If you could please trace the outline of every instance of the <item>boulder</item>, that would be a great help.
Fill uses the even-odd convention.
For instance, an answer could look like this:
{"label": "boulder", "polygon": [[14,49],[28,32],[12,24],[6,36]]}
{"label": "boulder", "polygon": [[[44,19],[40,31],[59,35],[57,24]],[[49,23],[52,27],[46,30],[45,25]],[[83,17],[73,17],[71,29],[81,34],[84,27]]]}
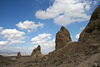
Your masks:
{"label": "boulder", "polygon": [[57,34],[56,35],[55,44],[56,42],[55,50],[57,50],[63,47],[68,43],[72,41],[70,35],[69,31],[63,26],[62,26],[60,30],[60,32],[59,30]]}
{"label": "boulder", "polygon": [[16,59],[22,58],[21,57],[21,53],[19,51],[16,57]]}
{"label": "boulder", "polygon": [[92,14],[89,22],[85,29],[81,32],[79,39],[79,42],[87,43],[91,44],[90,43],[94,44],[92,43],[98,43],[99,42],[100,44],[100,5],[94,10],[93,14]]}
{"label": "boulder", "polygon": [[41,54],[41,46],[39,44],[38,47],[34,49],[31,55],[31,56]]}

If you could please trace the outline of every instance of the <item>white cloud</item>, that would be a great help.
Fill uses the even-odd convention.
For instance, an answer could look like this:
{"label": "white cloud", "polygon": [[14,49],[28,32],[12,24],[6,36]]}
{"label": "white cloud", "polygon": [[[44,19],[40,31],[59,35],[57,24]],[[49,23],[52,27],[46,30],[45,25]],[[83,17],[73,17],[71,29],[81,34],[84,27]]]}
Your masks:
{"label": "white cloud", "polygon": [[81,33],[77,34],[75,38],[78,39],[80,35],[80,34]]}
{"label": "white cloud", "polygon": [[[79,39],[80,33],[79,33],[74,37],[77,39]],[[81,32],[85,27],[83,26],[84,27],[80,27]]]}
{"label": "white cloud", "polygon": [[9,42],[7,41],[0,41],[0,46],[5,45]]}
{"label": "white cloud", "polygon": [[28,30],[29,33],[33,31],[32,30]]}
{"label": "white cloud", "polygon": [[6,37],[7,41],[10,41],[10,44],[16,44],[22,43],[26,42],[21,40],[25,39],[25,35],[24,37],[25,33],[20,31],[19,31],[15,29],[6,29],[2,31],[1,34],[2,36],[3,34],[5,39]]}
{"label": "white cloud", "polygon": [[0,27],[0,30],[4,28],[2,27]]}
{"label": "white cloud", "polygon": [[[45,42],[45,40],[51,39],[50,35],[51,37],[51,34],[42,33],[44,34],[39,34],[39,35],[31,39],[31,42],[32,40],[34,44],[34,41],[39,41],[38,43],[41,42]],[[37,42],[35,42],[35,43],[36,43]]]}
{"label": "white cloud", "polygon": [[90,5],[86,5],[85,8],[87,11],[91,9]]}
{"label": "white cloud", "polygon": [[21,22],[20,22],[17,24],[15,25],[17,26],[22,30],[27,29],[29,31],[27,32],[32,32],[32,30],[38,31],[37,30],[38,27],[43,27],[43,24],[39,22],[38,24],[35,24],[35,22],[26,20],[27,21]]}
{"label": "white cloud", "polygon": [[10,44],[18,44],[25,43],[25,41],[16,40],[12,40]]}
{"label": "white cloud", "polygon": [[59,25],[67,25],[74,22],[80,22],[88,20],[90,17],[88,14],[87,16],[86,9],[87,11],[91,9],[90,5],[91,3],[91,1],[83,0],[85,1],[81,0],[55,0],[52,6],[51,6],[45,10],[44,11],[40,9],[40,10],[36,12],[36,17],[42,19],[50,19],[50,18],[54,19],[54,23],[58,24]]}
{"label": "white cloud", "polygon": [[0,49],[0,54],[8,56],[9,55],[17,55],[18,52],[21,52],[21,55],[30,55],[33,49],[29,49],[29,47],[21,46],[23,47],[17,47],[19,46],[15,47],[10,45],[8,46],[1,46]]}
{"label": "white cloud", "polygon": [[51,34],[43,33],[44,34],[39,34],[39,35],[31,39],[32,43],[32,44],[37,45],[41,45],[42,49],[43,54],[44,52],[47,53],[54,50],[55,43],[55,39],[51,40],[50,41],[51,37]]}
{"label": "white cloud", "polygon": [[36,46],[29,47],[29,49],[33,50],[33,49],[37,48],[37,44]]}
{"label": "white cloud", "polygon": [[71,36],[71,40],[73,37],[74,36]]}
{"label": "white cloud", "polygon": [[[40,34],[37,36],[31,39],[32,40],[32,42],[34,42],[34,43],[33,43],[34,45],[31,46],[30,47],[27,46],[27,47],[26,46],[19,47],[19,46],[6,45],[6,46],[2,46],[2,45],[10,43],[10,44],[17,44],[17,43],[21,43],[22,42],[22,39],[21,40],[18,40],[18,41],[14,39],[13,40],[8,40],[12,33],[11,33],[11,30],[9,34],[9,37],[6,37],[8,41],[2,41],[2,42],[0,42],[0,52],[5,52],[0,54],[4,54],[4,55],[12,55],[13,53],[14,55],[17,54],[17,52],[21,52],[22,55],[27,55],[27,54],[30,55],[33,50],[34,49],[37,47],[37,45],[41,45],[42,53],[47,53],[54,50],[54,47],[55,45],[54,45],[55,39],[52,40],[50,39],[51,38],[51,34],[46,34],[45,32],[44,34]],[[8,32],[5,33],[3,31],[5,30],[2,31],[2,35],[4,35],[4,36],[8,36],[8,34],[7,34]],[[16,35],[14,31],[13,34],[15,34],[16,37]],[[22,34],[22,33],[19,33],[19,34]],[[19,38],[20,39],[21,37]],[[23,34],[23,35],[25,35]],[[10,42],[10,41],[12,41]],[[39,42],[39,41],[41,41]],[[37,42],[35,43],[35,42]],[[26,51],[26,50],[28,50]],[[24,42],[24,41],[23,41]],[[6,52],[6,53],[5,53]]]}
{"label": "white cloud", "polygon": [[97,1],[93,1],[93,4],[96,5],[97,4],[99,0]]}

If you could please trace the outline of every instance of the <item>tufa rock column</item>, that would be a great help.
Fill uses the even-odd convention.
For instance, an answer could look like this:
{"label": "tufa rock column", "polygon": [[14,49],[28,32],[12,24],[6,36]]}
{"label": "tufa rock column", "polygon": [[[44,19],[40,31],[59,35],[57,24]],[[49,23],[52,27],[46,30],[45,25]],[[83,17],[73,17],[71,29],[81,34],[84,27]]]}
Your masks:
{"label": "tufa rock column", "polygon": [[31,55],[31,56],[39,54],[41,54],[41,46],[39,44],[38,47],[34,49]]}
{"label": "tufa rock column", "polygon": [[16,57],[16,59],[21,58],[21,53],[19,51]]}
{"label": "tufa rock column", "polygon": [[57,34],[56,35],[55,44],[56,42],[55,50],[57,50],[65,46],[67,43],[72,41],[70,35],[69,31],[63,26],[62,26],[60,30],[60,32],[59,30]]}

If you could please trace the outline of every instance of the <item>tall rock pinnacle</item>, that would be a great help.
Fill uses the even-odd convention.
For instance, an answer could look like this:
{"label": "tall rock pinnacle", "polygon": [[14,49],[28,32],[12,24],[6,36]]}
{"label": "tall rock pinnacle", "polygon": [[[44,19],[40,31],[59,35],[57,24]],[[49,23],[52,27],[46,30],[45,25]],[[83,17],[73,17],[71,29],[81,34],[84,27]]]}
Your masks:
{"label": "tall rock pinnacle", "polygon": [[16,59],[21,58],[21,53],[19,51],[16,57]]}
{"label": "tall rock pinnacle", "polygon": [[32,57],[34,55],[41,54],[41,48],[39,44],[38,47],[34,49],[31,55]]}
{"label": "tall rock pinnacle", "polygon": [[57,50],[63,47],[69,42],[71,41],[71,39],[69,31],[63,26],[62,26],[60,30],[61,31],[58,31],[57,35],[56,33],[56,37],[55,44],[56,42],[55,50]]}

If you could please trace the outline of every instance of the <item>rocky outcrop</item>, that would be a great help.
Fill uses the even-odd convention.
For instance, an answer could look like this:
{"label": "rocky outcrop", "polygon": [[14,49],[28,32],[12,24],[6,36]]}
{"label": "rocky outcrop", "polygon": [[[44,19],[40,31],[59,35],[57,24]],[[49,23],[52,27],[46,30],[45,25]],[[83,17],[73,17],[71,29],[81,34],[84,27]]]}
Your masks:
{"label": "rocky outcrop", "polygon": [[22,58],[21,57],[21,53],[19,51],[16,57],[16,59]]}
{"label": "rocky outcrop", "polygon": [[79,64],[77,67],[100,67],[100,53],[96,54],[90,57],[85,61]]}
{"label": "rocky outcrop", "polygon": [[31,56],[41,54],[41,46],[39,44],[38,47],[34,49],[31,55]]}
{"label": "rocky outcrop", "polygon": [[0,56],[0,67],[8,67],[6,66],[10,65],[11,62],[12,64],[12,60],[8,57],[7,56],[5,57],[1,55]]}
{"label": "rocky outcrop", "polygon": [[88,24],[85,29],[84,29],[80,35],[79,41],[82,42],[91,44],[89,43],[98,43],[99,42],[100,44],[100,4],[95,10],[91,16],[90,20]]}
{"label": "rocky outcrop", "polygon": [[57,50],[63,47],[69,42],[71,41],[71,39],[69,31],[63,26],[62,26],[60,30],[61,31],[58,31],[57,35],[56,33],[56,37],[55,44],[56,42],[55,50]]}

